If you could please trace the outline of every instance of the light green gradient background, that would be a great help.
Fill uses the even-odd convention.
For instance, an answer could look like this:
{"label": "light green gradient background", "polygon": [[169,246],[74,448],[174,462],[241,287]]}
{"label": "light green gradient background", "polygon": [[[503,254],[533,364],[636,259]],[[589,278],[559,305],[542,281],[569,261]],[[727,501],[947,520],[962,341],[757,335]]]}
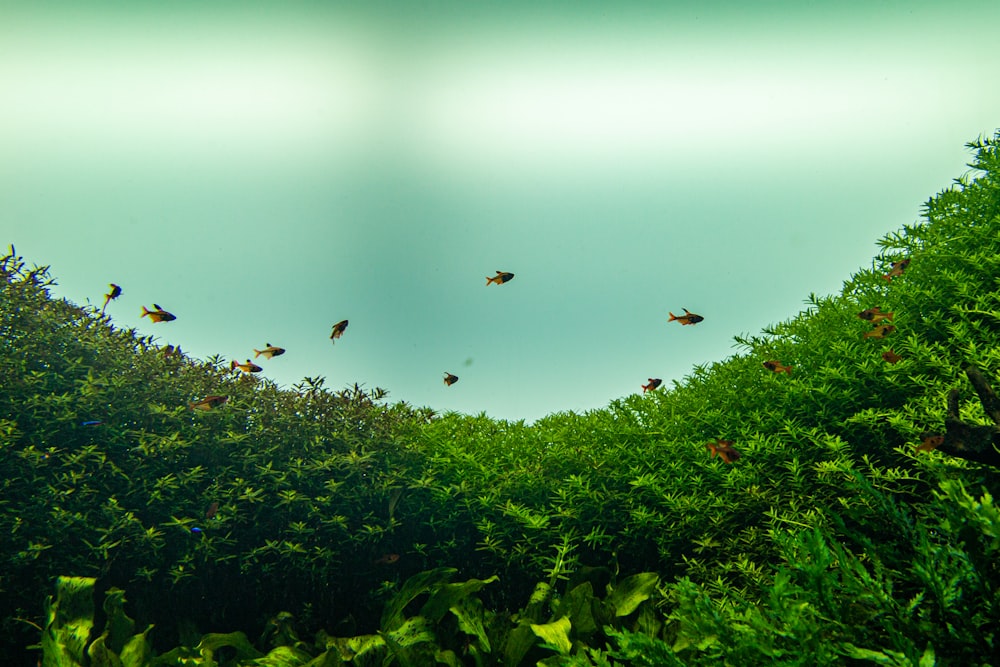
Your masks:
{"label": "light green gradient background", "polygon": [[[52,265],[61,297],[99,304],[109,281],[123,285],[124,295],[107,309],[119,326],[136,326],[201,358],[217,353],[241,360],[268,342],[288,348],[286,356],[262,362],[267,376],[288,387],[306,375],[324,375],[334,389],[356,381],[416,405],[516,419],[600,407],[656,376],[668,381],[733,353],[732,338],[794,315],[809,292],[834,293],[852,270],[870,264],[878,236],[918,219],[921,203],[967,169],[965,143],[1000,126],[998,2],[940,3],[503,3],[137,3],[0,3],[0,239],[31,261]],[[178,315],[177,322],[156,325],[137,319],[142,305],[155,302]],[[666,324],[667,312],[686,307],[707,317],[696,328]],[[486,288],[484,277],[499,269],[517,273],[511,284]],[[352,324],[334,347],[328,339],[331,324],[346,317]],[[444,387],[445,370],[461,376],[458,385]]]}

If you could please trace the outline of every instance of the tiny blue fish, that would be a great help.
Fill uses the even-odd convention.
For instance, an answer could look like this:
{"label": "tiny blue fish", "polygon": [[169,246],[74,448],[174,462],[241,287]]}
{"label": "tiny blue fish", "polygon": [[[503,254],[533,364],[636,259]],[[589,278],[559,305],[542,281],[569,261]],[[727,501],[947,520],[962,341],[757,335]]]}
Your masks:
{"label": "tiny blue fish", "polygon": [[92,420],[88,421],[85,421],[81,422],[81,426],[91,426],[100,425],[104,422],[97,420]]}
{"label": "tiny blue fish", "polygon": [[198,534],[202,533],[202,529],[198,527],[193,527],[190,529],[192,533]]}

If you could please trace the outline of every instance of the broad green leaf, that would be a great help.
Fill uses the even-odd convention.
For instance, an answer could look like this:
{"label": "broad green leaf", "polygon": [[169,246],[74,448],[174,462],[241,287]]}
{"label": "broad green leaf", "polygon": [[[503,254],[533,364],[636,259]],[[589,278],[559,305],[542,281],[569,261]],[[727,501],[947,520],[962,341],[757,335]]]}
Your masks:
{"label": "broad green leaf", "polygon": [[655,590],[660,578],[656,573],[646,572],[627,577],[615,586],[606,600],[612,607],[616,616],[625,616],[633,612],[644,601],[650,597]]}
{"label": "broad green leaf", "polygon": [[531,629],[537,637],[541,638],[544,642],[553,646],[563,655],[568,655],[572,647],[572,642],[569,637],[569,632],[571,628],[571,624],[570,620],[566,615],[556,621],[546,624],[530,624]]}
{"label": "broad green leaf", "polygon": [[383,612],[380,625],[382,632],[391,632],[403,624],[404,620],[403,612],[406,606],[418,596],[430,590],[437,585],[447,581],[457,570],[456,568],[442,567],[419,573],[411,577],[406,581],[401,589],[386,606]]}

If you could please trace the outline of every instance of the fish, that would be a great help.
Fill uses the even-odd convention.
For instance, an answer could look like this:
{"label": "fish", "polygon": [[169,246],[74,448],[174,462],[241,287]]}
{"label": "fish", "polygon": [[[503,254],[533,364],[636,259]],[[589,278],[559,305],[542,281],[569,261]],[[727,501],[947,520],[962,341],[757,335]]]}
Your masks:
{"label": "fish", "polygon": [[331,340],[338,339],[342,336],[348,325],[349,320],[345,319],[333,325],[332,332],[330,336]]}
{"label": "fish", "polygon": [[191,527],[190,531],[195,534],[200,534],[204,531],[199,527]]}
{"label": "fish", "polygon": [[102,307],[101,312],[103,314],[108,303],[112,300],[117,299],[121,295],[122,291],[121,287],[113,283],[109,284],[110,289],[111,288],[108,294],[104,295],[104,303]]}
{"label": "fish", "polygon": [[87,420],[89,421],[85,421],[81,422],[81,426],[92,426],[101,425],[103,422],[99,420]]}
{"label": "fish", "polygon": [[458,376],[453,375],[449,372],[445,372],[444,383],[448,386],[450,386],[459,380]]}
{"label": "fish", "polygon": [[730,445],[734,443],[731,441],[721,440],[717,440],[706,444],[705,447],[710,450],[711,454],[710,458],[714,458],[717,455],[728,465],[739,459],[742,455]]}
{"label": "fish", "polygon": [[891,349],[882,353],[881,357],[887,362],[891,364],[895,364],[902,359],[902,356],[897,354]]}
{"label": "fish", "polygon": [[884,279],[891,281],[893,277],[899,277],[907,269],[911,261],[910,257],[905,259],[891,263],[891,269],[887,274],[883,275]]}
{"label": "fish", "polygon": [[229,400],[227,396],[211,395],[197,401],[189,403],[189,409],[196,410],[208,411],[225,403]]}
{"label": "fish", "polygon": [[857,316],[861,319],[875,323],[885,319],[892,319],[894,315],[894,312],[883,313],[879,307],[872,307],[858,313]]}
{"label": "fish", "polygon": [[780,361],[776,360],[770,360],[762,363],[764,368],[775,373],[785,372],[789,376],[792,370],[792,365],[782,365]]}
{"label": "fish", "polygon": [[400,559],[400,555],[396,553],[388,553],[390,554],[385,554],[373,561],[374,564],[381,565],[390,565],[396,563]]}
{"label": "fish", "polygon": [[256,365],[248,358],[244,364],[240,364],[234,360],[231,363],[231,369],[235,369],[238,368],[242,371],[246,373],[256,373],[262,371],[262,367]]}
{"label": "fish", "polygon": [[648,378],[648,385],[641,385],[644,394],[648,391],[657,389],[662,383],[662,380],[658,378]]}
{"label": "fish", "polygon": [[143,305],[143,311],[140,317],[148,315],[154,323],[171,321],[177,319],[174,315],[164,310],[158,305],[154,303],[153,305],[156,310],[150,311]]}
{"label": "fish", "polygon": [[681,325],[693,325],[703,321],[705,317],[692,313],[685,308],[684,309],[684,315],[680,316],[676,316],[671,312],[668,311],[669,317],[668,322],[677,321],[681,323]]}
{"label": "fish", "polygon": [[211,502],[205,513],[205,518],[208,520],[214,519],[217,514],[219,507],[219,502]]}
{"label": "fish", "polygon": [[883,338],[896,330],[896,327],[892,325],[881,325],[870,331],[864,334],[863,338]]}
{"label": "fish", "polygon": [[944,436],[940,434],[924,433],[922,436],[922,443],[916,447],[916,451],[926,451],[928,452],[934,450],[944,442]]}
{"label": "fish", "polygon": [[255,357],[256,358],[262,355],[266,358],[270,359],[276,356],[279,356],[285,353],[285,349],[283,348],[273,346],[269,343],[266,343],[265,349],[261,350],[254,349]]}
{"label": "fish", "polygon": [[510,272],[503,272],[497,269],[496,276],[492,278],[488,276],[486,278],[487,281],[486,286],[489,286],[491,284],[496,284],[500,285],[509,281],[514,277],[514,274]]}

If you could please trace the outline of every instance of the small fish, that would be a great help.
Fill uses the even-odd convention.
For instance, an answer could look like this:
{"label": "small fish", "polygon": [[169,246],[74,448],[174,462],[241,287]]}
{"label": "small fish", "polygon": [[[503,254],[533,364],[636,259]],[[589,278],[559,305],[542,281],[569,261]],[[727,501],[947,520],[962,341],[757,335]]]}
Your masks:
{"label": "small fish", "polygon": [[776,360],[770,360],[762,363],[764,368],[775,373],[785,372],[789,376],[792,370],[792,365],[782,365],[780,361]]}
{"label": "small fish", "polygon": [[244,364],[240,364],[234,360],[231,363],[231,369],[235,369],[238,368],[242,371],[246,373],[254,373],[261,372],[263,368],[255,364],[248,358]]}
{"label": "small fish", "polygon": [[944,436],[940,434],[924,433],[922,436],[922,443],[916,447],[916,451],[926,451],[928,452],[934,450],[944,442]]}
{"label": "small fish", "polygon": [[489,286],[491,284],[496,284],[500,285],[509,281],[514,277],[514,274],[509,272],[504,272],[497,270],[495,277],[486,277],[487,282],[485,286]]}
{"label": "small fish", "polygon": [[331,340],[338,339],[342,336],[348,325],[349,320],[345,319],[333,325],[332,332],[330,336]]}
{"label": "small fish", "polygon": [[400,555],[396,553],[388,553],[390,554],[385,554],[373,561],[374,564],[381,565],[390,565],[396,563],[400,559]]}
{"label": "small fish", "polygon": [[711,454],[710,458],[714,458],[717,454],[726,464],[730,464],[742,457],[740,453],[732,447],[732,441],[720,440],[708,443],[704,446],[710,450]]}
{"label": "small fish", "polygon": [[648,391],[657,389],[662,383],[662,380],[658,378],[648,378],[648,385],[641,385],[644,394]]}
{"label": "small fish", "polygon": [[459,380],[458,376],[456,376],[448,372],[445,372],[444,383],[448,386],[450,386]]}
{"label": "small fish", "polygon": [[206,520],[210,520],[214,518],[217,514],[219,507],[219,502],[211,502],[205,513]]}
{"label": "small fish", "polygon": [[884,319],[892,319],[894,315],[894,312],[882,313],[879,307],[874,307],[862,311],[857,314],[858,318],[875,323],[876,323]]}
{"label": "small fish", "polygon": [[216,395],[209,395],[199,401],[189,403],[189,409],[196,410],[208,411],[225,403],[228,401],[228,397]]}
{"label": "small fish", "polygon": [[100,425],[104,422],[97,420],[88,420],[90,421],[85,421],[81,422],[81,426],[93,426]]}
{"label": "small fish", "polygon": [[705,317],[692,313],[685,308],[684,309],[684,315],[680,316],[676,316],[671,312],[668,311],[669,317],[668,322],[677,321],[681,323],[681,325],[693,325],[703,321]]}
{"label": "small fish", "polygon": [[191,527],[190,531],[195,534],[200,534],[204,531],[199,527]]}
{"label": "small fish", "polygon": [[143,311],[140,317],[148,315],[154,323],[171,321],[177,319],[174,315],[164,310],[158,305],[154,303],[153,305],[156,310],[150,311],[144,306],[142,307]]}
{"label": "small fish", "polygon": [[896,327],[892,325],[881,325],[870,331],[864,334],[863,338],[883,338],[896,330]]}
{"label": "small fish", "polygon": [[260,350],[254,349],[255,355],[254,359],[262,355],[266,357],[264,358],[270,359],[276,356],[279,356],[285,353],[285,349],[283,348],[273,346],[267,342],[264,350]]}
{"label": "small fish", "polygon": [[888,274],[882,275],[884,279],[891,281],[893,277],[899,277],[907,269],[912,259],[908,258],[891,263],[892,267]]}
{"label": "small fish", "polygon": [[891,364],[895,364],[902,359],[902,356],[897,354],[891,349],[882,353],[881,357],[887,362]]}
{"label": "small fish", "polygon": [[110,289],[111,288],[108,294],[104,295],[104,303],[102,307],[101,312],[103,314],[108,303],[112,300],[117,299],[121,295],[122,291],[121,287],[113,283],[109,284]]}

